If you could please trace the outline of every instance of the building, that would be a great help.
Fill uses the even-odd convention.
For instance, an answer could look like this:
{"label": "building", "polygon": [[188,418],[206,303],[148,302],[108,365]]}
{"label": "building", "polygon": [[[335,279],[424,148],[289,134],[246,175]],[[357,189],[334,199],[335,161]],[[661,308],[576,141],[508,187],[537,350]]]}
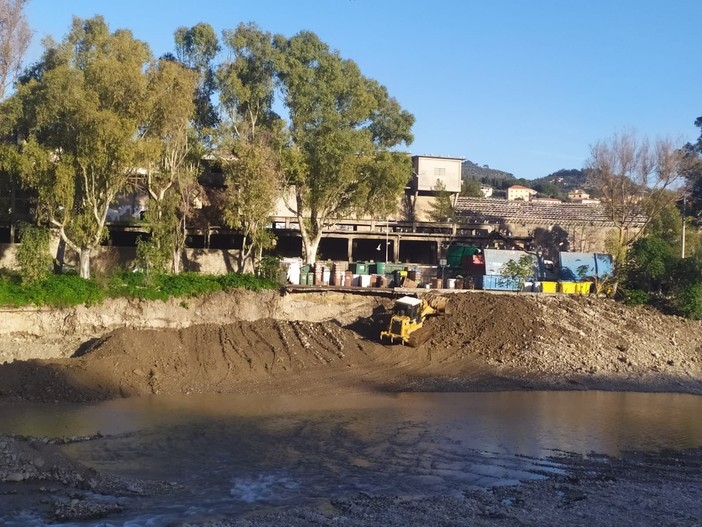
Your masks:
{"label": "building", "polygon": [[520,185],[513,185],[507,189],[507,201],[515,201],[519,200],[524,201],[530,201],[531,197],[537,194],[536,190]]}
{"label": "building", "polygon": [[453,204],[459,196],[462,184],[461,173],[463,158],[414,155],[412,159],[412,178],[406,194],[407,205],[412,221],[430,221],[429,213],[439,190],[449,193]]}
{"label": "building", "polygon": [[583,190],[581,189],[577,189],[568,193],[568,199],[571,201],[579,201],[588,200],[590,199],[590,195]]}

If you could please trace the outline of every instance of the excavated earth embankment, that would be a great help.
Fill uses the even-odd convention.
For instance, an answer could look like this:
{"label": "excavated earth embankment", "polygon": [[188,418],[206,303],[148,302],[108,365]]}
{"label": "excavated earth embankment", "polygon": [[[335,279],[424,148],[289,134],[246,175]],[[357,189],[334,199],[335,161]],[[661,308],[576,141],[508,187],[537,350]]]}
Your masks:
{"label": "excavated earth embankment", "polygon": [[[240,292],[184,301],[157,302],[109,301],[102,305],[61,310],[4,310],[0,333],[0,400],[87,401],[146,394],[208,393],[319,394],[369,390],[421,390],[444,391],[554,389],[597,389],[702,393],[702,323],[666,316],[645,308],[629,308],[606,299],[557,296],[497,294],[471,292],[451,294],[448,313],[427,320],[433,336],[418,348],[380,345],[377,336],[387,322],[392,298],[335,292],[290,294]],[[638,454],[626,459],[567,457],[559,459],[565,472],[515,486],[466,491],[461,495],[422,497],[363,495],[257,512],[249,517],[181,524],[196,526],[331,525],[524,525],[701,526],[702,452],[696,451]],[[0,436],[0,496],[10,496],[13,508],[40,512],[49,522],[97,520],[121,512],[120,501],[94,498],[98,496],[147,496],[174,491],[171,483],[117,478],[78,464],[60,450],[61,441],[88,441],[95,438],[38,439]]]}
{"label": "excavated earth embankment", "polygon": [[[645,308],[629,308],[603,298],[494,294],[474,292],[450,294],[447,313],[430,318],[427,323],[434,335],[418,348],[380,345],[376,336],[387,321],[386,308],[392,304],[389,298],[330,293],[289,295],[283,303],[270,294],[245,293],[246,297],[219,295],[188,308],[176,303],[158,308],[148,305],[125,311],[120,323],[113,309],[108,322],[100,326],[99,307],[62,316],[71,318],[75,331],[68,341],[73,344],[73,356],[15,361],[0,365],[0,396],[41,401],[85,401],[146,394],[266,392],[327,393],[331,390],[404,390],[457,391],[519,389],[600,389],[702,393],[702,323],[664,315]],[[47,337],[33,336],[18,340],[24,359],[35,344],[39,358]],[[149,311],[155,327],[149,329]]]}

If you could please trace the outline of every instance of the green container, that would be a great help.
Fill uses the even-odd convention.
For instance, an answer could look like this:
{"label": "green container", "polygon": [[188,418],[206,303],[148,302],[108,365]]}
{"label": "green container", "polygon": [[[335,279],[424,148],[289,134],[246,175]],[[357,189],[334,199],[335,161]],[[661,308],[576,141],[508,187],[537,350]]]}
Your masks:
{"label": "green container", "polygon": [[367,275],[368,273],[368,265],[364,262],[357,262],[356,265],[356,269],[355,274],[362,275]]}
{"label": "green container", "polygon": [[307,273],[306,278],[306,285],[314,285],[314,273]]}
{"label": "green container", "polygon": [[376,274],[385,276],[385,273],[386,266],[385,262],[377,262],[376,265]]}

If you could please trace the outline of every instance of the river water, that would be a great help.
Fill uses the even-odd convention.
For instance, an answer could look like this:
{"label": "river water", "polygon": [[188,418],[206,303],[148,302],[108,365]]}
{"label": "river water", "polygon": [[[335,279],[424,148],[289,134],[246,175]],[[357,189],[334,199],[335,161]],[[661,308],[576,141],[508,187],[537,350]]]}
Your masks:
{"label": "river water", "polygon": [[[97,523],[74,523],[61,525],[135,526],[140,525],[167,526],[186,519],[215,518],[227,514],[241,514],[254,509],[338,497],[351,497],[360,494],[403,496],[460,495],[466,489],[511,484],[561,471],[558,463],[544,459],[560,451],[617,456],[631,450],[654,450],[702,447],[702,395],[602,392],[499,392],[431,394],[425,393],[373,394],[314,397],[233,397],[229,395],[131,398],[92,404],[0,404],[0,433],[48,436],[105,435],[100,439],[66,445],[62,448],[71,457],[98,470],[122,476],[177,482],[180,487],[167,495],[144,498],[118,498],[129,512]],[[1,518],[0,525],[43,525],[29,514],[16,518]]]}

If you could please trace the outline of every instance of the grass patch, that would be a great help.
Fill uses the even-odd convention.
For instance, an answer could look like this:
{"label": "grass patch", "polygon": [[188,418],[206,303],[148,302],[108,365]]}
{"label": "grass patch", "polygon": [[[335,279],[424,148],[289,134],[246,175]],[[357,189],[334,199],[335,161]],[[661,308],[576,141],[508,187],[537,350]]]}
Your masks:
{"label": "grass patch", "polygon": [[250,275],[231,274],[225,275],[207,275],[195,273],[167,274],[148,276],[138,272],[125,272],[113,275],[104,280],[85,280],[74,274],[52,275],[43,280],[31,284],[23,283],[18,273],[3,270],[0,274],[0,306],[19,307],[31,305],[39,306],[66,307],[76,305],[95,305],[109,297],[114,298],[122,297],[140,299],[165,301],[171,298],[192,298],[215,292],[236,289],[246,289],[256,291],[267,289],[275,289],[279,287],[275,282]]}

